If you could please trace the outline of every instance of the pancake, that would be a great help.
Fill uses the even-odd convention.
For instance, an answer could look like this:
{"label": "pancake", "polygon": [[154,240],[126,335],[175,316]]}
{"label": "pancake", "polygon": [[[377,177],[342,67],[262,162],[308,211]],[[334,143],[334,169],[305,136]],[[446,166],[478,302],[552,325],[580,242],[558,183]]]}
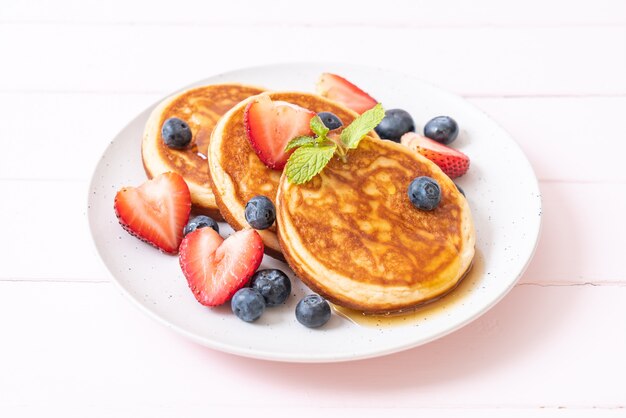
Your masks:
{"label": "pancake", "polygon": [[[266,196],[275,203],[275,199],[281,175],[281,171],[271,169],[264,165],[250,145],[244,129],[244,113],[246,105],[255,98],[249,98],[235,106],[221,118],[213,133],[210,143],[208,156],[210,177],[217,205],[223,217],[236,231],[248,226],[244,216],[246,203],[253,197],[259,195]],[[316,95],[297,92],[271,92],[270,96],[272,100],[285,101],[308,109],[315,112],[329,111],[338,116],[346,127],[358,114],[336,103]],[[266,230],[258,231],[264,242],[267,254],[282,259],[280,245],[276,234],[276,224]]]}
{"label": "pancake", "polygon": [[[369,313],[386,313],[404,310],[437,298],[454,288],[469,269],[474,255],[475,234],[472,217],[467,201],[450,179],[431,161],[397,143],[364,137],[357,149],[349,151],[346,164],[334,157],[321,173],[303,185],[292,184],[283,174],[280,183],[277,202],[279,240],[286,260],[299,277],[312,289],[337,305]],[[431,177],[438,181],[442,194],[440,204],[432,211],[419,210],[412,205],[406,192],[413,178],[423,175]]]}
{"label": "pancake", "polygon": [[[176,94],[162,101],[152,112],[146,124],[142,144],[142,160],[147,176],[151,178],[168,171],[173,171],[181,175],[189,186],[194,212],[221,219],[209,181],[206,157],[210,136],[220,117],[238,103],[250,96],[261,93],[263,89],[235,84],[221,84],[192,88]],[[187,122],[193,135],[190,145],[182,150],[171,149],[164,144],[161,134],[161,126],[169,117],[177,117]]]}

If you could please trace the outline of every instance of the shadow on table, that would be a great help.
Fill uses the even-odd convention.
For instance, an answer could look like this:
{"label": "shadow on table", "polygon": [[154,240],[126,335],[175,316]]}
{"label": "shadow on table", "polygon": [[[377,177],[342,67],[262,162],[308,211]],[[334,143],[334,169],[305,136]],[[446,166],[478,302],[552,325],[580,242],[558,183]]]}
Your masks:
{"label": "shadow on table", "polygon": [[[426,387],[475,377],[520,361],[525,357],[541,356],[542,349],[552,339],[559,339],[560,324],[568,320],[569,313],[581,302],[575,298],[562,299],[558,287],[544,287],[541,277],[523,277],[518,286],[496,306],[477,320],[452,334],[431,343],[403,352],[379,358],[342,363],[318,364],[303,364],[283,363],[240,358],[232,363],[276,386],[297,386],[300,390],[314,389],[318,393],[357,392],[364,394],[402,389]],[[556,225],[566,226],[571,217],[560,204],[557,213],[551,213],[552,204],[544,205],[544,223],[554,219]],[[553,252],[558,250],[544,246],[559,243],[559,236],[542,237],[537,251]],[[580,249],[580,241],[570,227],[568,234],[568,250]],[[562,233],[561,228],[544,226],[543,231],[552,235]],[[550,196],[549,202],[555,202],[558,196]],[[570,255],[570,259],[576,259],[580,252]],[[219,354],[229,358],[228,354]],[[528,271],[539,271],[535,268]]]}

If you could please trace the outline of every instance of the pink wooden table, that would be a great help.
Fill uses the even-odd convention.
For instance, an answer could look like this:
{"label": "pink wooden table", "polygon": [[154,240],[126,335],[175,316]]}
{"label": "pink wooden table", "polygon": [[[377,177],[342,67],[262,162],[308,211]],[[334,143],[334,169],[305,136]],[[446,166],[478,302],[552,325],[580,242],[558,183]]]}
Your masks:
{"label": "pink wooden table", "polygon": [[[626,187],[624,118],[626,114],[626,2],[617,0],[576,1],[528,1],[512,4],[489,0],[412,1],[343,3],[327,0],[298,4],[286,1],[179,2],[66,0],[60,2],[3,0],[0,4],[0,196],[0,331],[0,417],[193,416],[321,416],[467,416],[486,417],[571,416],[626,416],[626,274],[621,262],[626,256]],[[245,359],[206,349],[187,341],[147,318],[120,296],[91,247],[85,216],[87,183],[101,151],[130,118],[168,92],[213,73],[255,64],[316,59],[360,63],[378,62],[412,74],[461,95],[491,115],[515,137],[528,156],[540,180],[544,209],[542,238],[530,268],[512,292],[491,311],[462,330],[422,347],[374,360],[324,365],[283,364]],[[186,64],[166,66],[165,56],[190,57]]]}

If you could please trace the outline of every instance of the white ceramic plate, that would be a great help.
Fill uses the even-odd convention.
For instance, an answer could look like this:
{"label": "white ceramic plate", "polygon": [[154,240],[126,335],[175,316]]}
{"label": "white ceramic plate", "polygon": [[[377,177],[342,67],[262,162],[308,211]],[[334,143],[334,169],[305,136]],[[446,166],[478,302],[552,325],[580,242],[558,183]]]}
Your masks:
{"label": "white ceramic plate", "polygon": [[[138,185],[146,180],[141,161],[140,148],[143,127],[152,108],[147,109],[131,121],[109,145],[95,170],[90,187],[88,215],[94,242],[113,279],[138,306],[165,325],[199,343],[215,349],[250,357],[295,362],[326,362],[352,360],[388,354],[423,344],[454,331],[480,316],[501,299],[514,285],[523,272],[533,254],[540,228],[541,204],[537,181],[530,165],[515,141],[490,118],[462,99],[409,76],[385,70],[341,64],[297,63],[243,69],[207,78],[193,85],[229,82],[239,82],[279,90],[296,90],[313,92],[319,74],[326,71],[341,74],[367,91],[389,108],[404,108],[413,115],[419,132],[431,117],[450,114],[460,124],[461,133],[453,145],[471,157],[471,169],[458,182],[465,191],[473,213],[477,235],[477,255],[475,268],[455,292],[407,317],[390,321],[381,319],[364,326],[356,324],[336,314],[321,330],[306,329],[295,320],[294,309],[297,302],[308,291],[285,264],[265,256],[261,268],[274,267],[287,271],[291,278],[294,290],[286,305],[268,309],[258,322],[250,324],[241,321],[232,314],[228,305],[213,309],[206,308],[195,301],[180,270],[177,257],[163,254],[126,233],[119,225],[113,212],[113,201],[116,191],[126,185]],[[232,231],[225,225],[221,225],[222,231]]]}

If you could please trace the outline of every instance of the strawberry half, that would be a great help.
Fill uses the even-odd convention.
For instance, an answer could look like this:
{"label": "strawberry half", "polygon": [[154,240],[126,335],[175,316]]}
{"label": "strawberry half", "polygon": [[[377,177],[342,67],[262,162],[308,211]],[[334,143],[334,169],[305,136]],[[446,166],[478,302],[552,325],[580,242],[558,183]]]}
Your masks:
{"label": "strawberry half", "polygon": [[176,254],[183,237],[183,229],[188,220],[191,208],[191,199],[189,189],[183,178],[178,174],[171,172],[167,172],[145,182],[140,187],[124,187],[116,194],[114,204],[115,212],[122,227],[131,234],[167,253]]}
{"label": "strawberry half", "polygon": [[202,228],[194,231],[186,236],[181,243],[179,259],[182,270],[195,297],[204,306],[218,306],[229,300],[235,292],[245,286],[260,264],[263,257],[264,245],[260,236],[256,230],[247,229],[236,232],[225,240],[211,228]]}
{"label": "strawberry half", "polygon": [[248,104],[244,114],[244,125],[249,142],[259,158],[267,167],[277,170],[282,170],[293,151],[286,152],[285,148],[288,142],[295,137],[310,134],[310,121],[317,113],[290,103],[279,101],[272,101],[268,94],[263,94]]}
{"label": "strawberry half", "polygon": [[424,156],[439,166],[445,174],[452,178],[460,177],[468,171],[470,163],[469,157],[461,152],[455,149],[446,146],[428,138],[417,134],[413,132],[405,133],[401,138],[401,143],[411,149]]}
{"label": "strawberry half", "polygon": [[361,89],[344,78],[334,74],[328,73],[323,73],[317,83],[317,93],[322,96],[340,103],[352,110],[360,114],[373,107],[377,104],[377,101]]}

